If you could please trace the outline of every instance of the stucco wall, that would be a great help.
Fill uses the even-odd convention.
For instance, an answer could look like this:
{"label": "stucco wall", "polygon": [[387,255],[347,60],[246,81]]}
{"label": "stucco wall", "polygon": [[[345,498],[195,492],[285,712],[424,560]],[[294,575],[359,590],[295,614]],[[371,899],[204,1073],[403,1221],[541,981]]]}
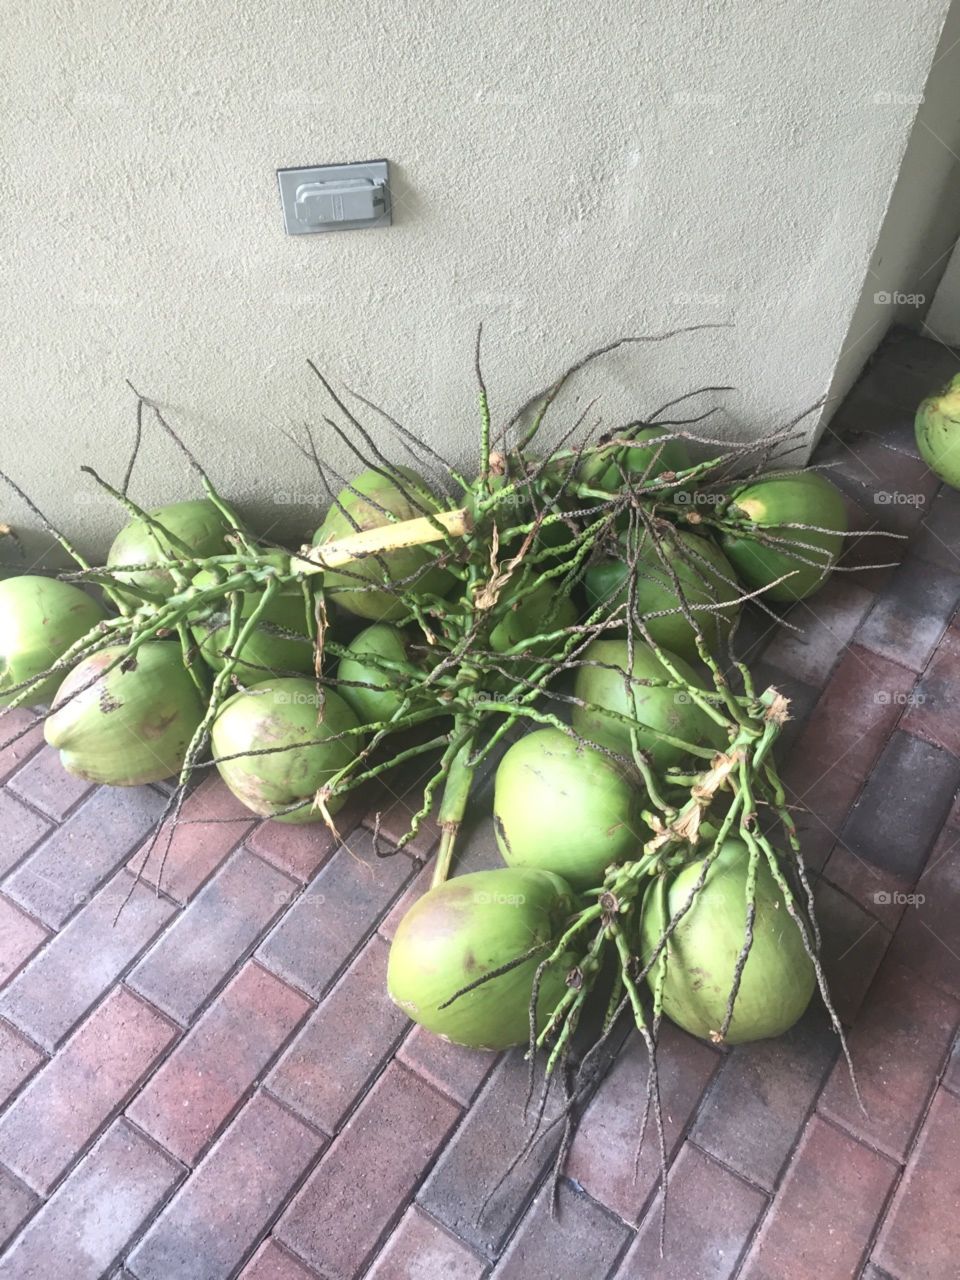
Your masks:
{"label": "stucco wall", "polygon": [[[920,101],[913,95],[892,94],[877,106],[906,116],[916,115],[879,235],[869,262],[860,299],[841,352],[830,393],[834,405],[839,402],[892,322],[919,329],[925,315],[943,314],[933,299],[960,231],[960,0],[954,0],[947,16]],[[954,339],[960,341],[960,304],[953,325]],[[957,288],[960,295],[960,267]]]}
{"label": "stucco wall", "polygon": [[[126,376],[163,401],[224,489],[283,527],[311,524],[316,481],[278,432],[307,418],[322,429],[321,395],[302,363],[308,354],[459,457],[473,450],[472,338],[478,320],[486,321],[486,366],[496,415],[504,413],[586,347],[619,334],[731,319],[737,328],[622,354],[607,363],[596,412],[610,424],[702,383],[733,382],[725,431],[755,432],[809,404],[826,391],[857,300],[912,122],[912,112],[885,108],[876,95],[921,93],[948,0],[730,0],[523,4],[259,0],[226,5],[110,0],[30,0],[3,16],[0,303],[7,324],[0,374],[4,463],[69,532],[99,552],[118,521],[113,512],[76,494],[83,459],[116,481],[134,428]],[[383,157],[392,161],[397,224],[391,230],[290,238],[282,230],[274,172],[277,166]],[[131,492],[146,502],[170,501],[191,489],[187,471],[166,446],[150,445]],[[345,469],[344,451],[326,439],[323,452]],[[30,523],[14,502],[8,519]]]}
{"label": "stucco wall", "polygon": [[960,347],[960,244],[954,249],[926,319],[925,327],[929,335],[942,342]]}

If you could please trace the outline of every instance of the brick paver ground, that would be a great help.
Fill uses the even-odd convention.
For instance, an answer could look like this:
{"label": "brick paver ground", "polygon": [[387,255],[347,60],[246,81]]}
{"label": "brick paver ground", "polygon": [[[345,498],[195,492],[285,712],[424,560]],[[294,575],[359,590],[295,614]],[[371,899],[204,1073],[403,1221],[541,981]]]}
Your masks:
{"label": "brick paver ground", "polygon": [[[898,529],[908,540],[852,544],[848,572],[792,614],[800,636],[752,618],[752,660],[794,699],[782,768],[816,882],[826,964],[859,1072],[866,1113],[856,1103],[830,1027],[817,1007],[784,1039],[721,1051],[665,1026],[660,1067],[671,1172],[664,1258],[660,1258],[657,1164],[649,1147],[633,1168],[647,1064],[634,1035],[626,1035],[582,1118],[561,1185],[559,1223],[550,1218],[549,1144],[514,1169],[527,1074],[518,1054],[470,1053],[412,1029],[384,995],[385,956],[399,913],[427,884],[436,828],[429,824],[409,852],[378,858],[371,836],[372,813],[355,804],[340,818],[342,847],[323,829],[256,824],[211,776],[191,796],[157,896],[153,865],[113,926],[163,798],[159,788],[107,792],[67,779],[35,730],[0,753],[0,1280],[228,1280],[482,1280],[651,1280],[721,1280],[947,1280],[960,1274],[960,655],[960,494],[939,485],[917,458],[909,423],[916,400],[957,371],[955,354],[906,334],[893,334],[843,407],[817,456],[849,497],[852,527]],[[498,863],[482,794],[461,865]],[[381,797],[383,839],[403,831],[404,798]],[[2,742],[29,718],[20,712],[3,720]],[[864,567],[891,557],[903,563],[894,571]]]}

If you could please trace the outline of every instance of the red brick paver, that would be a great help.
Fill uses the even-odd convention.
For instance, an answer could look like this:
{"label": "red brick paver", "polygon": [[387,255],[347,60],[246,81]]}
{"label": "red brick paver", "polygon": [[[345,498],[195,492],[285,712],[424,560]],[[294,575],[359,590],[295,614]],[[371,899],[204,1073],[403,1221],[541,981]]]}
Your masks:
{"label": "red brick paver", "polygon": [[443,1229],[414,1206],[407,1212],[392,1234],[388,1243],[367,1274],[370,1280],[401,1280],[419,1273],[425,1276],[434,1275],[449,1280],[481,1280],[486,1265],[461,1242]]}
{"label": "red brick paver", "polygon": [[0,1167],[0,1249],[1,1251],[40,1202],[36,1194],[5,1170]]}
{"label": "red brick paver", "polygon": [[374,928],[395,897],[414,874],[415,864],[403,855],[379,859],[374,852],[372,837],[366,830],[353,833],[324,866],[259,948],[257,954],[265,966],[317,999],[321,995]]}
{"label": "red brick paver", "polygon": [[43,744],[43,726],[34,711],[22,708],[12,710],[6,710],[0,718],[0,783],[4,782],[32,756]]}
{"label": "red brick paver", "polygon": [[397,1058],[438,1089],[465,1107],[471,1102],[497,1060],[497,1054],[487,1051],[466,1049],[435,1036],[415,1025],[397,1052]]}
{"label": "red brick paver", "polygon": [[45,1195],[130,1092],[145,1077],[153,1063],[175,1037],[175,1030],[151,1008],[122,988],[116,991],[98,1008],[52,1061],[37,1075],[0,1118],[0,1160],[37,1191]]}
{"label": "red brick paver", "polygon": [[0,992],[0,1014],[46,1049],[52,1050],[111,987],[156,935],[174,909],[145,885],[136,885],[128,874],[120,871]]}
{"label": "red brick paver", "polygon": [[904,911],[907,896],[912,890],[912,883],[894,876],[850,852],[841,843],[833,849],[823,869],[823,878],[878,920],[891,934],[895,931]]}
{"label": "red brick paver", "polygon": [[53,1259],[59,1272],[73,1280],[97,1280],[178,1182],[184,1170],[121,1120],[106,1133],[35,1216],[0,1263],[0,1280],[25,1280],[50,1276]]}
{"label": "red brick paver", "polygon": [[308,1269],[288,1252],[284,1250],[272,1238],[267,1240],[240,1274],[240,1280],[315,1280],[316,1273]]}
{"label": "red brick paver", "polygon": [[934,1280],[956,1274],[960,1245],[960,1132],[960,1101],[942,1089],[935,1098],[886,1220],[873,1255],[874,1261],[892,1276],[921,1280]]}
{"label": "red brick paver", "polygon": [[4,875],[16,865],[50,831],[50,824],[43,816],[35,812],[7,791],[0,791],[0,820],[5,836],[0,852],[0,875]]}
{"label": "red brick paver", "polygon": [[553,1181],[548,1181],[524,1219],[492,1273],[498,1280],[525,1280],[529,1277],[558,1275],[581,1276],[606,1275],[631,1236],[625,1224],[586,1195],[575,1191],[567,1181],[559,1185],[555,1215],[552,1206]]}
{"label": "red brick paver", "polygon": [[688,1142],[677,1158],[669,1186],[666,1213],[663,1257],[660,1253],[661,1206],[659,1198],[650,1206],[635,1242],[616,1274],[616,1280],[687,1280],[694,1275],[705,1280],[721,1280],[732,1275],[767,1204],[767,1197],[757,1188],[742,1180]]}
{"label": "red brick paver", "polygon": [[[598,1200],[616,1210],[627,1222],[638,1222],[659,1175],[659,1158],[655,1143],[644,1143],[638,1173],[635,1164],[647,1084],[647,1052],[638,1035],[633,1035],[588,1107],[573,1144],[568,1169],[569,1175]],[[658,1068],[668,1160],[678,1148],[704,1091],[720,1062],[717,1052],[665,1023],[658,1054]]]}
{"label": "red brick paver", "polygon": [[[276,1232],[280,1241],[326,1277],[352,1277],[370,1256],[384,1230],[397,1215],[397,1207],[409,1199],[443,1141],[459,1117],[459,1109],[396,1063],[388,1067],[280,1220]],[[389,1134],[390,1140],[385,1149],[384,1136]]]}
{"label": "red brick paver", "polygon": [[904,729],[956,755],[960,755],[960,726],[956,712],[957,690],[960,686],[960,629],[951,626],[945,633],[927,668],[912,695],[903,720]]}
{"label": "red brick paver", "polygon": [[301,883],[307,882],[335,851],[339,842],[324,824],[293,825],[269,821],[260,823],[246,839],[246,847]]}
{"label": "red brick paver", "polygon": [[[58,929],[86,903],[90,901],[102,883],[123,862],[123,854],[154,824],[162,809],[161,796],[147,789],[100,788],[21,864],[4,882],[4,890],[27,910],[52,928]],[[111,832],[111,840],[104,840],[104,831]]]}
{"label": "red brick paver", "polygon": [[809,600],[800,602],[790,611],[790,622],[801,629],[800,633],[778,629],[764,652],[764,659],[799,679],[814,685],[820,685],[826,680],[839,657],[850,643],[860,623],[875,601],[873,594],[836,576]]}
{"label": "red brick paver", "polygon": [[213,877],[130,974],[129,984],[179,1023],[188,1025],[208,998],[217,990],[248,954],[273,921],[278,918],[296,893],[296,885],[268,864],[244,850],[240,850]]}
{"label": "red brick paver", "polygon": [[13,976],[49,936],[48,930],[0,894],[0,987]]}
{"label": "red brick paver", "polygon": [[41,1062],[45,1061],[44,1054],[7,1024],[0,1021],[0,1108],[2,1108],[13,1093]]}
{"label": "red brick paver", "polygon": [[876,917],[852,899],[838,890],[827,879],[822,879],[815,887],[816,910],[823,936],[823,964],[834,1006],[841,1020],[848,1025],[854,1021],[890,943],[891,934]]}
{"label": "red brick paver", "polygon": [[786,1173],[775,1200],[740,1274],[747,1280],[808,1280],[813,1277],[855,1277],[897,1175],[897,1165],[815,1116],[806,1129],[799,1148]]}
{"label": "red brick paver", "polygon": [[944,828],[917,883],[900,897],[904,903],[902,920],[891,947],[891,957],[924,976],[926,981],[960,998],[960,912],[956,909],[960,895],[960,831],[948,824]]}
{"label": "red brick paver", "polygon": [[960,497],[958,491],[947,485],[943,485],[935,500],[926,510],[911,545],[912,554],[930,563],[953,572],[960,571]]}
{"label": "red brick paver", "polygon": [[927,666],[960,602],[960,565],[949,571],[908,557],[894,574],[888,587],[878,600],[859,633],[860,644],[872,651],[920,672]]}
{"label": "red brick paver", "polygon": [[127,1269],[139,1280],[196,1280],[197,1276],[227,1278],[252,1251],[270,1221],[322,1147],[322,1138],[297,1120],[266,1095],[259,1093],[248,1103],[194,1173],[165,1208],[127,1260]]}
{"label": "red brick paver", "polygon": [[329,1135],[335,1132],[371,1077],[375,1075],[407,1027],[408,1020],[386,995],[386,963],[388,948],[379,937],[374,936],[315,1012],[268,1078],[268,1088],[292,1109]]}
{"label": "red brick paver", "polygon": [[128,1116],[183,1163],[192,1166],[267,1067],[311,1007],[307,999],[255,964],[249,962],[200,1018],[128,1108]]}
{"label": "red brick paver", "polygon": [[161,869],[164,892],[180,903],[187,902],[253,827],[256,819],[232,794],[218,776],[214,774],[208,776],[185,800],[175,828],[169,819],[155,836],[138,850],[130,861],[130,869],[147,882],[156,885]]}
{"label": "red brick paver", "polygon": [[882,753],[843,829],[842,842],[854,854],[904,880],[915,881],[922,871],[931,848],[949,812],[951,799],[960,784],[960,760],[944,750],[897,729]]}
{"label": "red brick paver", "polygon": [[908,702],[916,681],[916,674],[902,665],[877,655],[854,643],[844,651],[805,728],[805,748],[818,744],[817,761],[823,769],[841,769],[863,781],[876,760]]}
{"label": "red brick paver", "polygon": [[780,1037],[738,1046],[725,1057],[710,1091],[701,1106],[691,1133],[692,1142],[759,1188],[772,1191],[839,1050],[838,1041],[823,1010],[815,1006],[790,1032]]}
{"label": "red brick paver", "polygon": [[[434,1166],[417,1197],[424,1209],[486,1257],[496,1258],[530,1200],[560,1141],[555,1120],[558,1108],[558,1089],[552,1088],[544,1103],[545,1138],[518,1164],[521,1145],[529,1133],[530,1117],[523,1115],[528,1085],[527,1069],[518,1050],[503,1057]],[[540,1080],[535,1081],[534,1099],[540,1097]]]}
{"label": "red brick paver", "polygon": [[838,1061],[818,1105],[821,1112],[863,1140],[901,1162],[943,1068],[960,1018],[960,1003],[923,982],[905,968],[886,961],[878,975],[849,1041],[866,1116],[856,1100],[845,1062]]}
{"label": "red brick paver", "polygon": [[[383,841],[397,843],[407,835],[414,815],[422,805],[422,796],[416,792],[412,801],[409,797],[393,799],[390,804],[379,813],[379,834]],[[404,847],[404,852],[411,856],[424,860],[428,859],[440,837],[440,826],[434,817],[429,816],[421,820],[418,832]],[[377,814],[370,814],[366,824],[372,828],[376,826]]]}
{"label": "red brick paver", "polygon": [[57,821],[62,821],[68,812],[93,789],[94,784],[67,773],[61,765],[59,753],[51,747],[45,746],[33,756],[8,782],[9,790],[43,813]]}

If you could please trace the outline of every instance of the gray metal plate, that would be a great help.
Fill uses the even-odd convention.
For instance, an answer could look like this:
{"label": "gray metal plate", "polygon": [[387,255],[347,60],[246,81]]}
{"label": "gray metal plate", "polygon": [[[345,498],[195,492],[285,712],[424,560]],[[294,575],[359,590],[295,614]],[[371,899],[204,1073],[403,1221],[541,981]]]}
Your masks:
{"label": "gray metal plate", "polygon": [[278,169],[277,173],[286,231],[292,235],[387,226],[393,221],[389,189],[389,167],[386,159],[371,162]]}

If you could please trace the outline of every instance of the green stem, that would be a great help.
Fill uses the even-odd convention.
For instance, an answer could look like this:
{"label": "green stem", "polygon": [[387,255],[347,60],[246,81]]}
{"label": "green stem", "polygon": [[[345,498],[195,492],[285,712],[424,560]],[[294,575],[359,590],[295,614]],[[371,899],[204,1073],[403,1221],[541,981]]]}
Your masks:
{"label": "green stem", "polygon": [[[555,728],[578,742],[583,741],[560,717],[517,703],[491,698],[477,705],[481,715],[502,714],[509,718],[508,726],[521,717],[545,726]],[[708,760],[716,754],[716,749],[699,746],[656,730],[657,742],[671,745],[688,754]],[[649,727],[634,718],[604,706],[604,714],[629,730],[642,729],[650,733]]]}
{"label": "green stem", "polygon": [[462,743],[451,760],[438,815],[441,828],[441,838],[431,883],[431,887],[437,887],[446,881],[450,872],[456,840],[462,822],[476,769],[469,762],[475,734],[470,730],[463,734],[464,726],[455,720],[453,737],[459,739],[463,733]]}

